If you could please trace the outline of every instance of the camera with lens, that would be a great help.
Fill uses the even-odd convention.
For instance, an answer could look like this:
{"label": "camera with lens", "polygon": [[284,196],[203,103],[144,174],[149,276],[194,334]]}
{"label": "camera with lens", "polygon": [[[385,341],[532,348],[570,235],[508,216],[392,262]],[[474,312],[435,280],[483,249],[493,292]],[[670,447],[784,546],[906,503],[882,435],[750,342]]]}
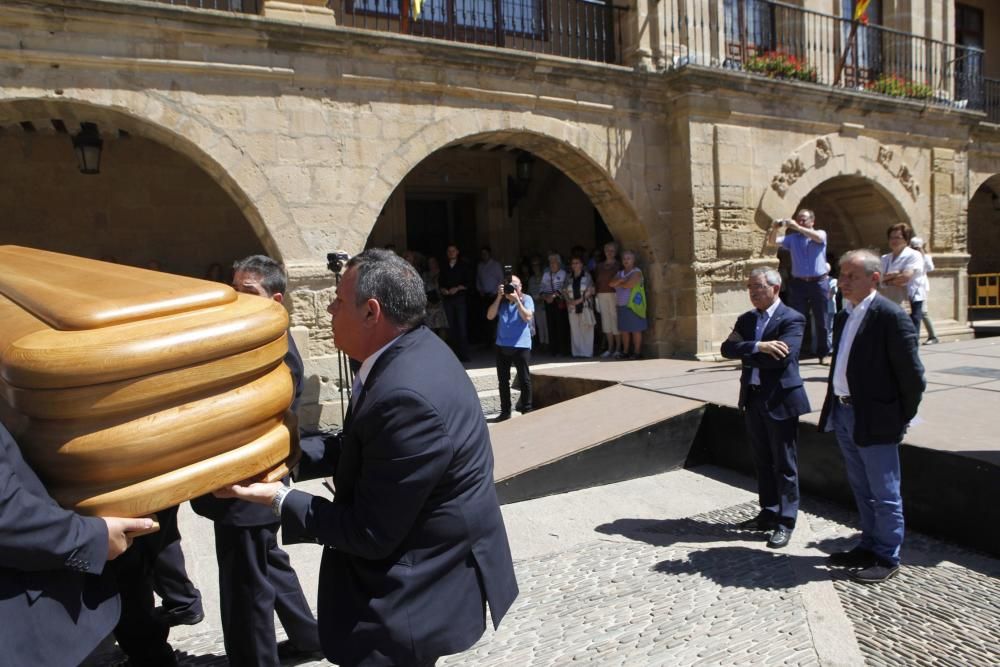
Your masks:
{"label": "camera with lens", "polygon": [[515,287],[512,282],[513,273],[513,269],[512,265],[504,265],[504,294],[513,294],[515,291]]}
{"label": "camera with lens", "polygon": [[343,269],[344,263],[348,261],[351,257],[345,252],[334,252],[332,253],[327,253],[327,266],[330,271],[338,275]]}

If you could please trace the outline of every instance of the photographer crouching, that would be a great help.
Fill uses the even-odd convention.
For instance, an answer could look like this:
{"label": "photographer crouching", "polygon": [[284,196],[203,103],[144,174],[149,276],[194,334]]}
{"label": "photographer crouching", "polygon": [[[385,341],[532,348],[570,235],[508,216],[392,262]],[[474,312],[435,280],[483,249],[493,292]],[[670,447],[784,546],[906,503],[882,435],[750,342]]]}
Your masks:
{"label": "photographer crouching", "polygon": [[506,266],[504,274],[504,282],[498,286],[496,297],[487,310],[487,320],[498,319],[496,339],[496,365],[501,405],[501,411],[494,421],[504,421],[511,417],[510,368],[514,363],[521,388],[521,397],[518,403],[520,413],[526,413],[532,411],[532,383],[529,368],[531,349],[531,322],[534,312],[534,303],[530,295],[523,294],[521,279],[512,273],[512,267]]}

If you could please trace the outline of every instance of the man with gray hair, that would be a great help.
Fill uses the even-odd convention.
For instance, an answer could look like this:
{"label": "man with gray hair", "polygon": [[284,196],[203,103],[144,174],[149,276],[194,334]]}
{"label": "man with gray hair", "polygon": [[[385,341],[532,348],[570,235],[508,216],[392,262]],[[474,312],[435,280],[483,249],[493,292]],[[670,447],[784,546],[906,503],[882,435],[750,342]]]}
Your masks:
{"label": "man with gray hair", "polygon": [[827,393],[819,423],[820,431],[834,431],[843,456],[847,475],[859,513],[861,536],[859,543],[849,551],[834,553],[828,559],[829,565],[848,568],[853,579],[863,583],[875,583],[887,580],[898,572],[904,528],[900,481],[899,445],[910,422],[915,416],[926,385],[918,350],[918,339],[912,323],[901,307],[876,292],[880,282],[881,259],[869,250],[854,250],[840,258],[840,288],[844,298],[844,308],[835,319],[833,337],[834,346]]}
{"label": "man with gray hair", "polygon": [[784,305],[779,298],[782,277],[775,269],[755,268],[746,283],[753,309],[739,317],[733,330],[720,349],[725,358],[742,360],[739,406],[744,415],[757,473],[760,510],[757,516],[738,525],[739,529],[770,533],[767,544],[770,548],[782,548],[788,544],[795,526],[799,501],[797,458],[797,436],[799,416],[811,411],[798,368],[799,354],[805,326],[805,317],[799,312]]}
{"label": "man with gray hair", "polygon": [[303,438],[299,479],[333,474],[336,493],[332,500],[273,484],[236,485],[219,493],[270,506],[281,519],[287,540],[314,541],[324,546],[319,578],[318,607],[320,639],[325,656],[338,665],[433,665],[438,657],[470,648],[485,632],[485,606],[488,602],[493,622],[497,626],[518,593],[510,550],[493,480],[493,458],[489,434],[474,387],[458,360],[435,334],[421,324],[426,304],[423,281],[409,264],[392,253],[372,248],[349,260],[330,308],[335,346],[361,364],[342,432],[330,437]]}

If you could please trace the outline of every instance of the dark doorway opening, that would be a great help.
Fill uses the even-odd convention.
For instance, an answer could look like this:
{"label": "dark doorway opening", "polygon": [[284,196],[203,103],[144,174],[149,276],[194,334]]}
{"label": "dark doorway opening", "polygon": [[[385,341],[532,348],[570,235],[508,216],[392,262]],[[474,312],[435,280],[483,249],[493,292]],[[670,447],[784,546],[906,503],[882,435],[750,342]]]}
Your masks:
{"label": "dark doorway opening", "polygon": [[406,194],[405,210],[407,249],[416,251],[425,256],[443,257],[448,243],[457,243],[462,256],[472,259],[476,258],[476,223],[477,193],[411,193]]}

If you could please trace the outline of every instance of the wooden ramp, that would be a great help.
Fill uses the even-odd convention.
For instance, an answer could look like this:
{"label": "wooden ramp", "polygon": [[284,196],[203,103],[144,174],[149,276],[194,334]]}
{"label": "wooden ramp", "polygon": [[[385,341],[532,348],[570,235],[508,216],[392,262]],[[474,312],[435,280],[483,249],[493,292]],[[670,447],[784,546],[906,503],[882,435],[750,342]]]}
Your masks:
{"label": "wooden ramp", "polygon": [[508,503],[625,480],[683,467],[698,430],[704,408],[703,402],[621,385],[612,385],[490,427],[495,456],[495,477],[501,502]]}

